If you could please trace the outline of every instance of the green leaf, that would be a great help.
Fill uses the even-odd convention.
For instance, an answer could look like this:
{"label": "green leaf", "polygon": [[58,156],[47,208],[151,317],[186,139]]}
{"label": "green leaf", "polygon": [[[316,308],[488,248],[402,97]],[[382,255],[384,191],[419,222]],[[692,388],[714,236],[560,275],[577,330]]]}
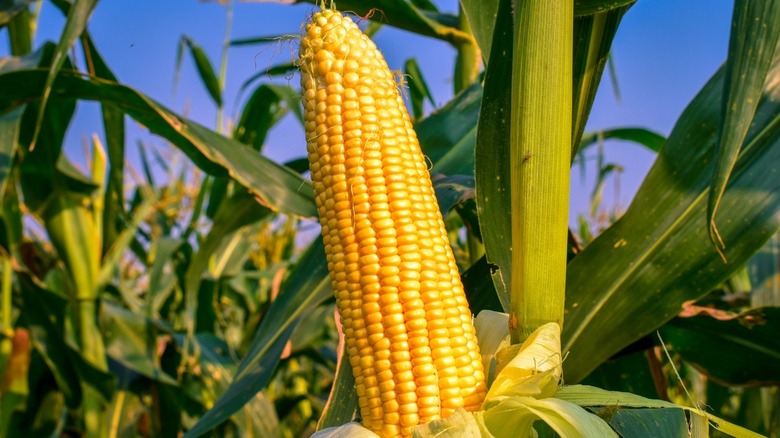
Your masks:
{"label": "green leaf", "polygon": [[342,335],[338,350],[340,351],[339,358],[336,368],[335,377],[332,388],[329,395],[327,403],[324,408],[317,425],[317,430],[339,426],[348,422],[353,419],[358,408],[358,397],[355,388],[355,380],[349,360],[348,353],[344,347],[343,337]]}
{"label": "green leaf", "polygon": [[19,137],[22,121],[22,117],[27,106],[23,105],[1,116],[0,117],[0,205],[6,192],[6,185],[11,169],[11,164],[15,154],[17,141]]}
{"label": "green leaf", "polygon": [[729,43],[729,55],[725,66],[724,95],[721,104],[721,117],[718,134],[718,141],[715,150],[715,167],[713,171],[707,211],[707,216],[710,238],[721,251],[725,245],[717,227],[716,214],[746,135],[758,105],[764,83],[770,68],[773,55],[780,40],[780,0],[751,1],[747,0],[736,0],[732,20],[732,30]]}
{"label": "green leaf", "polygon": [[160,368],[160,359],[156,353],[158,347],[154,328],[151,321],[133,312],[106,301],[102,301],[99,315],[101,331],[104,335],[107,355],[125,367],[151,379],[174,386],[178,386],[177,380],[166,373]]}
{"label": "green leaf", "polygon": [[[605,360],[629,344],[654,330],[676,315],[686,301],[697,299],[725,281],[757,251],[780,226],[780,178],[774,178],[780,158],[780,102],[776,98],[780,83],[767,84],[732,176],[731,189],[723,198],[722,209],[729,212],[729,220],[723,223],[720,235],[735,243],[724,252],[730,264],[724,264],[713,247],[701,222],[706,212],[708,187],[721,105],[723,74],[721,70],[704,88],[683,113],[626,214],[597,238],[569,263],[567,279],[567,312],[563,335],[563,348],[568,354],[564,367],[568,382],[578,382]],[[771,74],[780,74],[780,57],[776,57]]]}
{"label": "green leaf", "polygon": [[747,311],[727,320],[720,320],[706,314],[685,318],[677,317],[660,329],[662,340],[672,345],[674,351],[713,381],[730,386],[763,386],[776,385],[780,380],[780,340],[777,335],[780,331],[780,307],[767,307]]}
{"label": "green leaf", "polygon": [[424,78],[417,62],[414,58],[410,58],[405,62],[404,71],[408,78],[407,83],[409,91],[413,114],[415,120],[422,118],[423,114],[423,105],[426,98],[434,108],[436,106],[428,86]]}
{"label": "green leaf", "polygon": [[200,436],[225,420],[244,405],[254,395],[247,388],[262,388],[269,382],[279,362],[280,355],[286,343],[301,317],[332,296],[332,292],[324,255],[324,248],[321,239],[316,239],[303,256],[282,286],[282,292],[272,304],[262,321],[255,335],[252,345],[234,377],[233,381],[216,403],[184,437],[190,438]]}
{"label": "green leaf", "polygon": [[414,126],[423,152],[430,160],[433,165],[430,173],[441,173],[447,175],[474,175],[474,162],[473,151],[475,146],[476,130],[476,122],[479,116],[482,93],[482,89],[479,84],[475,84],[460,93],[451,101]]}
{"label": "green leaf", "polygon": [[[192,340],[197,330],[212,331],[214,327],[196,327],[198,310],[203,301],[200,296],[201,286],[201,280],[204,274],[208,272],[209,263],[224,240],[236,232],[242,227],[263,220],[271,214],[270,210],[257,203],[253,197],[247,192],[239,191],[222,203],[213,220],[212,227],[190,262],[185,275],[185,294],[187,341]],[[187,358],[185,353],[182,358],[183,363]]]}
{"label": "green leaf", "polygon": [[196,69],[200,78],[212,99],[218,107],[222,106],[221,88],[217,76],[213,67],[204,50],[187,35],[181,37],[180,43],[176,55],[176,64],[174,80],[174,88],[176,87],[183,57],[183,53],[185,45],[189,49],[195,63]]}
{"label": "green leaf", "polygon": [[688,424],[683,410],[670,408],[636,409],[622,409],[618,406],[614,408],[608,407],[595,411],[599,416],[606,417],[605,421],[624,438],[639,438],[652,436],[674,438],[689,438]]}
{"label": "green leaf", "polygon": [[594,132],[584,133],[580,141],[576,152],[581,153],[586,149],[603,141],[614,139],[630,141],[646,147],[648,150],[658,153],[667,139],[660,134],[644,128],[613,128]]}
{"label": "green leaf", "polygon": [[661,367],[660,361],[656,360],[652,363],[648,357],[652,354],[652,350],[635,352],[610,359],[603,363],[584,380],[583,384],[613,391],[623,391],[650,398],[656,398],[660,397],[656,388],[651,366]]}
{"label": "green leaf", "polygon": [[[488,66],[491,59],[491,54],[495,49],[492,44],[495,36],[497,41],[506,37],[500,37],[494,34],[496,26],[503,27],[508,23],[511,30],[513,9],[504,9],[500,11],[502,3],[506,5],[510,2],[498,0],[461,0],[461,5],[468,21],[475,39],[482,53],[483,59]],[[503,23],[497,24],[497,19],[501,19]],[[508,56],[509,52],[504,53]],[[510,36],[507,40],[511,40]]]}
{"label": "green leaf", "polygon": [[274,125],[292,109],[302,124],[302,117],[298,93],[288,86],[264,84],[256,88],[245,105],[238,123],[232,137],[258,151],[262,151],[265,139],[270,128]]}
{"label": "green leaf", "polygon": [[605,66],[608,61],[613,40],[623,16],[633,3],[630,2],[624,6],[591,15],[577,16],[574,20],[573,98],[572,131],[572,160],[575,155],[598,89]]}
{"label": "green leaf", "polygon": [[[366,2],[362,0],[339,0],[338,5],[340,10],[347,11],[363,18],[368,18],[382,22],[398,28],[422,35],[442,39],[451,43],[466,42],[471,41],[471,36],[459,30],[458,20],[457,16],[449,14],[420,9],[407,0],[375,0],[371,2]],[[304,0],[307,2],[316,4],[318,0]],[[294,0],[297,4],[303,0]]]}
{"label": "green leaf", "polygon": [[505,84],[510,83],[512,79],[512,62],[513,56],[512,41],[513,29],[511,1],[501,1],[498,16],[500,20],[496,23],[494,41],[491,58],[487,68],[484,94],[477,132],[475,156],[476,197],[477,209],[480,220],[480,228],[493,285],[504,312],[509,310],[509,295],[511,290],[511,249],[507,242],[511,240],[511,199],[508,187],[511,173],[509,160],[510,124],[511,93],[507,93]]}
{"label": "green leaf", "polygon": [[53,55],[52,61],[41,90],[41,101],[31,143],[31,150],[34,146],[41,127],[42,121],[48,100],[52,92],[52,88],[60,70],[67,60],[67,53],[86,27],[88,21],[97,0],[75,0],[68,12],[66,22]]}
{"label": "green leaf", "polygon": [[[191,158],[196,165],[205,171],[218,176],[230,175],[238,182],[251,190],[267,207],[286,213],[306,217],[316,217],[311,186],[298,174],[263,157],[248,147],[234,140],[226,138],[196,123],[184,119],[140,93],[128,87],[107,81],[84,78],[63,72],[58,79],[51,93],[56,98],[92,100],[115,104],[132,117],[155,133],[169,140]],[[0,88],[10,91],[0,94],[0,114],[24,102],[40,98],[40,85],[45,79],[45,73],[31,70],[0,73]]]}
{"label": "green leaf", "polygon": [[575,14],[577,16],[593,14],[600,12],[604,12],[619,8],[624,6],[633,4],[637,0],[574,0]]}
{"label": "green leaf", "polygon": [[32,2],[32,0],[8,0],[0,3],[0,27],[7,25],[12,19],[23,11],[27,10]]}
{"label": "green leaf", "polygon": [[17,274],[21,285],[21,295],[24,311],[21,316],[22,320],[29,331],[31,343],[41,356],[52,374],[59,390],[64,396],[66,404],[72,408],[77,408],[82,402],[82,392],[77,367],[72,362],[69,349],[64,342],[65,336],[65,310],[67,303],[65,298],[41,287],[27,274]]}

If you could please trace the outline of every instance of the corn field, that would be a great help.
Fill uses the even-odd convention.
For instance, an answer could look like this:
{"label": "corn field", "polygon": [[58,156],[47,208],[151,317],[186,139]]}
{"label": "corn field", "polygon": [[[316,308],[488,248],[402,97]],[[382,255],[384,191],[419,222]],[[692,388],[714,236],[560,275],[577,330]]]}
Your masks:
{"label": "corn field", "polygon": [[[0,3],[0,31],[9,45],[0,52],[0,435],[4,437],[504,437],[780,437],[780,48],[780,0],[734,0],[727,57],[684,110],[668,137],[638,126],[585,131],[600,83],[621,80],[608,75],[612,41],[636,0],[460,0],[451,12],[430,0],[309,0],[299,25],[285,34],[232,40],[233,0],[219,1],[228,26],[220,60],[210,59],[197,35],[182,35],[175,58],[176,72],[193,71],[217,116],[213,129],[167,107],[116,76],[88,29],[98,0],[11,0]],[[438,105],[415,58],[409,58],[401,72],[390,69],[373,37],[387,27],[450,45],[454,56],[453,99]],[[618,138],[654,153],[654,163],[626,211],[603,203],[604,185],[621,167],[603,159],[603,142]],[[243,82],[235,118],[227,107],[228,52],[233,46],[271,47],[292,50]],[[66,151],[78,103],[99,104],[100,112],[78,164]],[[570,224],[572,167],[591,166],[598,149],[588,214]],[[289,147],[297,158],[280,163],[268,157],[267,137],[286,117],[304,141]],[[42,10],[63,17],[58,40],[44,42],[36,38]],[[165,146],[138,145],[129,133],[137,125]],[[253,4],[259,15],[272,5]]]}

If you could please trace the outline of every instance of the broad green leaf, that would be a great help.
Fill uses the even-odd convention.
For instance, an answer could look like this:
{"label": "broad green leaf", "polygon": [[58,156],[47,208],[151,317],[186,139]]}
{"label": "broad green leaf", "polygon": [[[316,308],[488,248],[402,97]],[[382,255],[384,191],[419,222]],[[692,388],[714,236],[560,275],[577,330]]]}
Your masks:
{"label": "broad green leaf", "polygon": [[[114,104],[107,103],[101,105],[104,131],[110,166],[109,172],[108,183],[105,194],[103,221],[103,252],[107,251],[119,232],[120,228],[117,223],[125,214],[124,207],[125,129],[124,113]],[[116,77],[106,64],[102,57],[97,50],[89,35],[85,30],[84,37],[86,44],[82,45],[86,57],[91,60],[91,65],[95,76],[112,81],[117,81]]]}
{"label": "broad green leaf", "polygon": [[355,380],[349,360],[348,353],[344,347],[343,336],[341,336],[338,349],[339,353],[339,359],[336,368],[335,377],[332,388],[329,395],[328,400],[318,421],[317,428],[318,430],[332,427],[336,427],[352,421],[358,408],[358,400],[357,393],[355,389]]}
{"label": "broad green leaf", "polygon": [[[725,281],[755,253],[780,226],[780,179],[767,177],[777,172],[776,164],[780,158],[780,84],[776,81],[767,84],[731,179],[731,187],[722,200],[723,211],[728,211],[730,220],[724,221],[720,231],[725,240],[735,242],[724,252],[730,263],[724,264],[713,247],[701,222],[706,212],[708,187],[718,125],[724,75],[721,70],[704,88],[683,113],[625,215],[596,239],[569,263],[567,279],[567,311],[563,334],[563,351],[568,354],[565,364],[567,382],[578,382],[605,360],[624,347],[654,330],[676,315],[686,301],[697,299]],[[776,57],[770,75],[780,74],[780,57]]]}
{"label": "broad green leaf", "polygon": [[[471,36],[459,30],[457,17],[453,15],[420,9],[407,0],[375,0],[371,2],[366,2],[362,0],[340,0],[337,4],[340,11],[347,11],[365,19],[371,19],[383,22],[395,27],[422,35],[441,39],[453,43],[471,40]],[[307,2],[316,4],[318,0],[305,0]],[[304,0],[293,0],[298,3]]]}
{"label": "broad green leaf", "polygon": [[[299,175],[263,157],[248,147],[234,140],[226,138],[198,124],[182,118],[140,93],[128,87],[107,81],[82,78],[71,74],[62,73],[52,89],[52,96],[57,98],[93,100],[113,103],[155,133],[169,140],[191,158],[195,164],[205,171],[218,176],[230,175],[238,182],[251,190],[268,207],[285,213],[308,217],[316,217],[311,186]],[[23,102],[40,98],[40,85],[45,79],[45,73],[27,70],[0,73],[0,88],[10,91],[0,94],[0,112],[5,112]]]}
{"label": "broad green leaf", "polygon": [[593,14],[600,12],[604,12],[619,8],[624,6],[633,4],[637,0],[574,0],[575,14],[577,16]]}
{"label": "broad green leaf", "polygon": [[616,128],[592,132],[587,132],[583,134],[577,149],[577,153],[582,153],[584,150],[605,140],[614,139],[630,141],[641,145],[654,152],[659,152],[667,139],[656,132],[643,128]]}
{"label": "broad green leaf", "polygon": [[174,81],[174,88],[176,87],[183,59],[184,47],[188,48],[193,58],[199,76],[211,98],[218,107],[222,106],[221,88],[217,76],[213,67],[204,50],[187,35],[181,37],[176,56],[176,63]]}
{"label": "broad green leaf", "polygon": [[777,335],[780,331],[780,307],[766,307],[752,310],[736,315],[733,319],[719,320],[705,314],[686,318],[675,318],[661,328],[661,336],[665,342],[671,344],[675,352],[711,379],[721,384],[733,386],[754,385],[768,386],[780,383],[780,339]]}
{"label": "broad green leaf", "polygon": [[3,2],[0,6],[0,27],[7,25],[12,19],[23,11],[27,10],[32,0],[9,0]]}
{"label": "broad green leaf", "polygon": [[33,19],[29,9],[23,9],[8,21],[8,35],[11,54],[14,56],[21,56],[29,54],[32,50],[32,40],[33,34],[32,23]]}
{"label": "broad green leaf", "polygon": [[[197,347],[200,352],[199,363],[204,373],[204,387],[209,393],[210,398],[216,398],[222,395],[230,385],[234,379],[236,364],[233,358],[226,354],[228,349],[227,345],[221,340],[211,335],[201,334],[196,337]],[[257,391],[240,410],[230,417],[236,427],[238,436],[257,437],[276,437],[281,436],[279,420],[273,402],[261,391]]]}
{"label": "broad green leaf", "polygon": [[65,336],[65,308],[68,302],[65,298],[43,288],[27,274],[17,274],[20,282],[22,305],[25,310],[21,316],[25,326],[29,331],[31,343],[41,356],[52,374],[59,390],[63,395],[68,406],[75,409],[82,403],[82,392],[77,367],[73,364],[69,350],[64,342]]}
{"label": "broad green leaf", "polygon": [[482,438],[483,434],[479,424],[472,413],[466,411],[460,408],[446,418],[429,422],[418,426],[413,429],[412,434],[412,438]]}
{"label": "broad green leaf", "polygon": [[321,239],[316,239],[292,271],[281,288],[282,292],[272,304],[262,321],[255,335],[252,345],[234,377],[233,381],[211,410],[201,417],[197,424],[185,435],[187,438],[200,436],[224,421],[246,403],[254,393],[246,388],[263,388],[270,380],[278,364],[282,350],[301,317],[332,296],[332,292],[324,256],[324,248]]}
{"label": "broad green leaf", "polygon": [[543,421],[561,436],[574,438],[579,437],[619,437],[606,422],[575,404],[555,398],[536,399],[529,397],[509,397],[484,413],[483,417],[486,428],[496,437],[530,436],[532,425],[537,420]]}
{"label": "broad green leaf", "polygon": [[149,378],[158,381],[174,386],[178,385],[176,379],[170,376],[160,368],[160,359],[156,352],[158,347],[156,336],[149,336],[156,331],[151,321],[142,316],[104,300],[101,304],[99,315],[101,330],[105,337],[106,353],[111,358],[125,367]]}
{"label": "broad green leaf", "polygon": [[511,247],[506,244],[511,238],[511,199],[508,187],[510,178],[510,164],[507,158],[509,154],[511,93],[506,92],[506,84],[511,82],[513,52],[512,43],[513,28],[511,2],[506,0],[501,2],[498,16],[500,20],[496,23],[494,41],[491,58],[486,74],[484,96],[481,103],[481,115],[477,129],[475,157],[476,196],[477,208],[480,219],[480,227],[491,277],[496,293],[504,311],[509,311],[509,295],[511,290]]}
{"label": "broad green leaf", "polygon": [[[497,36],[494,34],[497,21],[498,18],[509,23],[511,29],[513,10],[508,8],[503,11],[499,11],[501,2],[507,4],[510,2],[499,0],[462,0],[460,3],[468,21],[475,39],[482,53],[482,57],[484,62],[489,65],[493,48],[493,41],[494,37],[501,38],[506,38],[506,36]],[[512,40],[510,35],[506,40]],[[498,25],[502,27],[505,23]]]}
{"label": "broad green leaf", "polygon": [[572,114],[572,160],[576,154],[578,146],[594,101],[604,70],[609,58],[612,42],[623,16],[633,3],[633,1],[617,8],[589,15],[577,16],[574,21],[573,97]]}
{"label": "broad green leaf", "polygon": [[434,175],[432,179],[434,189],[441,213],[444,217],[454,208],[474,198],[474,178],[470,176],[460,175],[445,176],[439,175]]}
{"label": "broad green leaf", "polygon": [[299,121],[303,121],[300,106],[299,94],[288,86],[262,84],[256,88],[244,106],[239,120],[233,134],[233,138],[251,147],[258,152],[262,150],[267,133],[275,124],[291,110],[295,113]]}
{"label": "broad green leaf", "polygon": [[767,0],[761,1],[737,0],[734,5],[731,34],[729,44],[729,54],[725,67],[725,74],[718,139],[715,151],[715,164],[713,172],[707,210],[708,227],[711,240],[721,251],[726,243],[721,237],[717,227],[716,214],[731,174],[735,165],[742,145],[758,105],[764,83],[770,68],[773,55],[780,41],[780,0]]}
{"label": "broad green leaf", "polygon": [[312,435],[311,438],[379,438],[379,435],[376,434],[358,423],[351,422],[340,426],[327,428],[319,431]]}
{"label": "broad green leaf", "polygon": [[666,401],[649,399],[630,393],[614,391],[607,391],[599,388],[582,385],[572,385],[561,388],[556,394],[556,398],[584,407],[607,406],[618,406],[622,408],[671,408],[684,409],[693,415],[706,417],[714,428],[732,436],[742,438],[760,438],[761,435],[721,419],[705,411],[689,407],[676,405]]}
{"label": "broad green leaf", "polygon": [[422,150],[432,164],[431,173],[441,173],[447,175],[474,175],[474,160],[473,151],[475,146],[476,130],[476,122],[479,116],[482,89],[479,84],[475,84],[460,93],[451,101],[431,114],[425,119],[416,124],[415,127]]}
{"label": "broad green leaf", "polygon": [[19,137],[22,121],[22,117],[27,106],[23,105],[13,110],[0,116],[0,202],[1,204],[6,191],[6,185],[11,168],[12,161],[15,154],[16,144]]}
{"label": "broad green leaf", "polygon": [[651,367],[657,367],[657,371],[660,371],[661,363],[657,360],[651,360],[652,350],[646,350],[629,353],[615,358],[611,358],[603,363],[587,377],[583,380],[583,384],[613,391],[619,391],[628,392],[650,398],[657,398],[661,396],[656,388]]}
{"label": "broad green leaf", "polygon": [[621,409],[619,405],[614,407],[606,407],[594,411],[600,416],[623,438],[640,438],[652,436],[670,438],[689,438],[688,422],[682,409],[662,408],[649,408]]}
{"label": "broad green leaf", "polygon": [[74,1],[68,12],[66,22],[59,39],[58,44],[54,52],[53,58],[41,90],[41,101],[38,112],[37,121],[34,130],[31,143],[31,149],[35,145],[41,126],[42,121],[48,100],[52,92],[52,88],[60,70],[66,62],[68,52],[86,27],[88,21],[97,0],[74,0]]}

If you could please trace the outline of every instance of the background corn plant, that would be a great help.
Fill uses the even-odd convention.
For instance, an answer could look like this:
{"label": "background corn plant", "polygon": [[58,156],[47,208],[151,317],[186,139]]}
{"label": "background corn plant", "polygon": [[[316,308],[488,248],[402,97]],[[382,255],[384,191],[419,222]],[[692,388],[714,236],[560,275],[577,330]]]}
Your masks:
{"label": "background corn plant", "polygon": [[[177,59],[191,58],[219,114],[216,130],[191,121],[117,80],[87,32],[95,0],[15,1],[2,3],[0,24],[9,35],[9,56],[0,60],[0,313],[3,337],[0,341],[0,435],[121,436],[300,436],[350,420],[356,404],[345,367],[339,367],[330,284],[314,222],[315,210],[303,160],[277,164],[262,155],[266,133],[288,111],[300,118],[297,87],[270,84],[260,75],[245,82],[249,94],[238,119],[226,124],[223,107],[227,57],[213,64],[193,38],[183,35]],[[563,342],[566,383],[580,382],[685,404],[704,403],[720,416],[770,436],[780,430],[780,345],[777,338],[780,298],[778,282],[780,209],[777,164],[780,160],[780,61],[776,52],[780,1],[736,1],[729,59],[690,104],[667,139],[642,129],[617,129],[582,134],[617,28],[633,1],[575,0],[571,31],[570,98],[571,126],[565,126],[566,160],[573,163],[606,138],[629,139],[657,153],[656,162],[627,212],[603,218],[583,218],[568,238]],[[525,213],[514,201],[509,154],[515,146],[509,114],[518,114],[507,87],[519,62],[505,53],[525,56],[516,39],[510,1],[463,1],[457,13],[440,12],[430,1],[339,1],[338,8],[375,19],[366,25],[369,33],[390,25],[451,44],[456,50],[455,99],[427,115],[422,103],[434,101],[413,58],[406,65],[409,99],[424,152],[431,161],[437,195],[446,218],[473,312],[485,309],[510,311],[511,293],[532,275],[513,276],[512,221]],[[63,140],[77,101],[100,102],[105,145],[94,136],[86,153],[87,168],[78,169],[62,154]],[[60,39],[33,47],[31,37],[41,7],[55,7],[67,17]],[[167,141],[166,149],[136,144],[124,134],[126,115]],[[625,435],[641,436],[642,429],[620,428],[630,418],[660,418],[657,412],[618,409],[600,413]],[[603,181],[620,165],[597,160],[597,183],[591,199],[596,213]],[[295,67],[285,59],[262,74],[289,74]],[[519,163],[537,158],[540,151],[522,150]],[[761,32],[748,25],[755,16],[765,18]],[[125,160],[133,148],[139,149],[139,163]],[[262,37],[234,44],[267,43]],[[532,216],[541,210],[525,206]]]}

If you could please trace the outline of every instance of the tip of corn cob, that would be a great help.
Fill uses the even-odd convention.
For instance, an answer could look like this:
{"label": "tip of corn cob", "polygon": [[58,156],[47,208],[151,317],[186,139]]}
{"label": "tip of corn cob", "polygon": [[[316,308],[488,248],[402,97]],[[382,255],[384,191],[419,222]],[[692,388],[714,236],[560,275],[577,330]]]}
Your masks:
{"label": "tip of corn cob", "polygon": [[358,394],[360,412],[364,425],[384,437],[410,436],[413,426],[447,416],[459,408],[479,410],[486,392],[485,378],[470,313],[424,157],[394,77],[380,52],[352,19],[331,8],[314,13],[302,36],[299,56],[308,155],[328,265]]}

